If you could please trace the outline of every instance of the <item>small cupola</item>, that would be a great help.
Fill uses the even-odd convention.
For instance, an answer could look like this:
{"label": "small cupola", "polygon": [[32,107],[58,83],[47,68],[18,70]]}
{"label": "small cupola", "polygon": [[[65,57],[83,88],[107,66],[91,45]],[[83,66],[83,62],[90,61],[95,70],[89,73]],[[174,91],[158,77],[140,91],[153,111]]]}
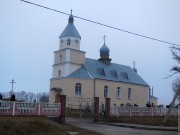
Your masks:
{"label": "small cupola", "polygon": [[73,23],[74,22],[74,18],[71,12],[71,15],[69,17],[68,23]]}
{"label": "small cupola", "polygon": [[100,48],[99,53],[100,51],[100,56],[109,56],[109,52],[110,52],[109,48],[107,47],[105,43],[104,43],[102,47]]}
{"label": "small cupola", "polygon": [[133,69],[137,74],[137,69],[135,67],[136,62],[134,60],[133,65],[134,65]]}
{"label": "small cupola", "polygon": [[105,34],[103,38],[104,38],[104,43],[102,47],[101,47],[99,51],[100,53],[100,57],[101,58],[97,59],[108,65],[111,65],[111,59],[109,57],[109,53],[110,51],[105,42],[105,36],[106,38]]}

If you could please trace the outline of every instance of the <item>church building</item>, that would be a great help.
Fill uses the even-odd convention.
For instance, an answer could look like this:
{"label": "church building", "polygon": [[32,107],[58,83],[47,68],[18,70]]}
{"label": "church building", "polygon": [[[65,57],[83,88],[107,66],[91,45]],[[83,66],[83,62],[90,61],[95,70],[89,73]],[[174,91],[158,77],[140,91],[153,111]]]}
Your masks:
{"label": "church building", "polygon": [[131,67],[111,62],[110,54],[110,50],[104,41],[103,45],[99,50],[100,55],[98,59],[85,58],[85,52],[80,49],[81,37],[74,24],[74,18],[72,14],[69,17],[67,26],[66,27],[59,37],[59,50],[54,52],[54,60],[52,77],[50,80],[50,96],[49,100],[51,103],[58,102],[60,95],[65,95],[68,97],[77,97],[90,98],[99,97],[99,102],[104,103],[106,97],[111,98],[111,105],[123,106],[128,104],[132,105],[136,104],[140,107],[145,107],[146,103],[150,101],[149,85],[137,74],[137,70],[135,67],[131,68]]}

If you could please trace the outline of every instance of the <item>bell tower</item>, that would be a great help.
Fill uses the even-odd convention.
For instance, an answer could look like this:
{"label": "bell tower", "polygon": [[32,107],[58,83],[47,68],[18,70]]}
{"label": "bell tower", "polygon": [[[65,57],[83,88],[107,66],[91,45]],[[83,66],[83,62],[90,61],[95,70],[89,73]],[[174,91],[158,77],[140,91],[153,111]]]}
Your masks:
{"label": "bell tower", "polygon": [[85,61],[85,52],[80,50],[80,47],[81,37],[76,28],[74,24],[74,18],[72,14],[72,10],[71,9],[71,14],[69,17],[67,26],[65,28],[59,37],[59,50],[54,52],[54,60],[53,69],[52,78],[59,78],[66,77],[73,72],[79,68]]}

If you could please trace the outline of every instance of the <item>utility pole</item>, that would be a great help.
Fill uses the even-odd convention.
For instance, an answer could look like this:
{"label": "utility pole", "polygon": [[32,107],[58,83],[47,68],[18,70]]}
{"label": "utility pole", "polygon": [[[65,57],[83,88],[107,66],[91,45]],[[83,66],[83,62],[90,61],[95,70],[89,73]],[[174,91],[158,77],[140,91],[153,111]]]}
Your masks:
{"label": "utility pole", "polygon": [[166,122],[168,117],[171,111],[176,99],[180,94],[179,90],[178,92],[176,92],[174,97],[167,112],[163,121],[165,124]]}

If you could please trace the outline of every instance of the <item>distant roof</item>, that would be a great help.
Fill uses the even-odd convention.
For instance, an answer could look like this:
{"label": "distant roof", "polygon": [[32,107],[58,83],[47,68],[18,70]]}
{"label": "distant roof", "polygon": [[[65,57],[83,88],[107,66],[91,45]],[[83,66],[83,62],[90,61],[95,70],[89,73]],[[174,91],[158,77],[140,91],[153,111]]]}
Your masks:
{"label": "distant roof", "polygon": [[73,23],[74,21],[73,15],[70,15],[69,17],[68,24],[64,30],[59,37],[59,38],[66,37],[75,37],[81,39],[81,37]]}
{"label": "distant roof", "polygon": [[157,97],[150,95],[150,98],[153,99],[159,99]]}
{"label": "distant roof", "polygon": [[112,65],[107,65],[102,62],[101,61],[87,58],[85,60],[85,64],[82,65],[79,69],[75,71],[67,77],[70,78],[83,78],[90,79],[94,78],[106,80],[121,82],[136,84],[141,85],[148,86],[148,84],[134,71],[131,67],[123,65],[112,63],[110,64]]}

